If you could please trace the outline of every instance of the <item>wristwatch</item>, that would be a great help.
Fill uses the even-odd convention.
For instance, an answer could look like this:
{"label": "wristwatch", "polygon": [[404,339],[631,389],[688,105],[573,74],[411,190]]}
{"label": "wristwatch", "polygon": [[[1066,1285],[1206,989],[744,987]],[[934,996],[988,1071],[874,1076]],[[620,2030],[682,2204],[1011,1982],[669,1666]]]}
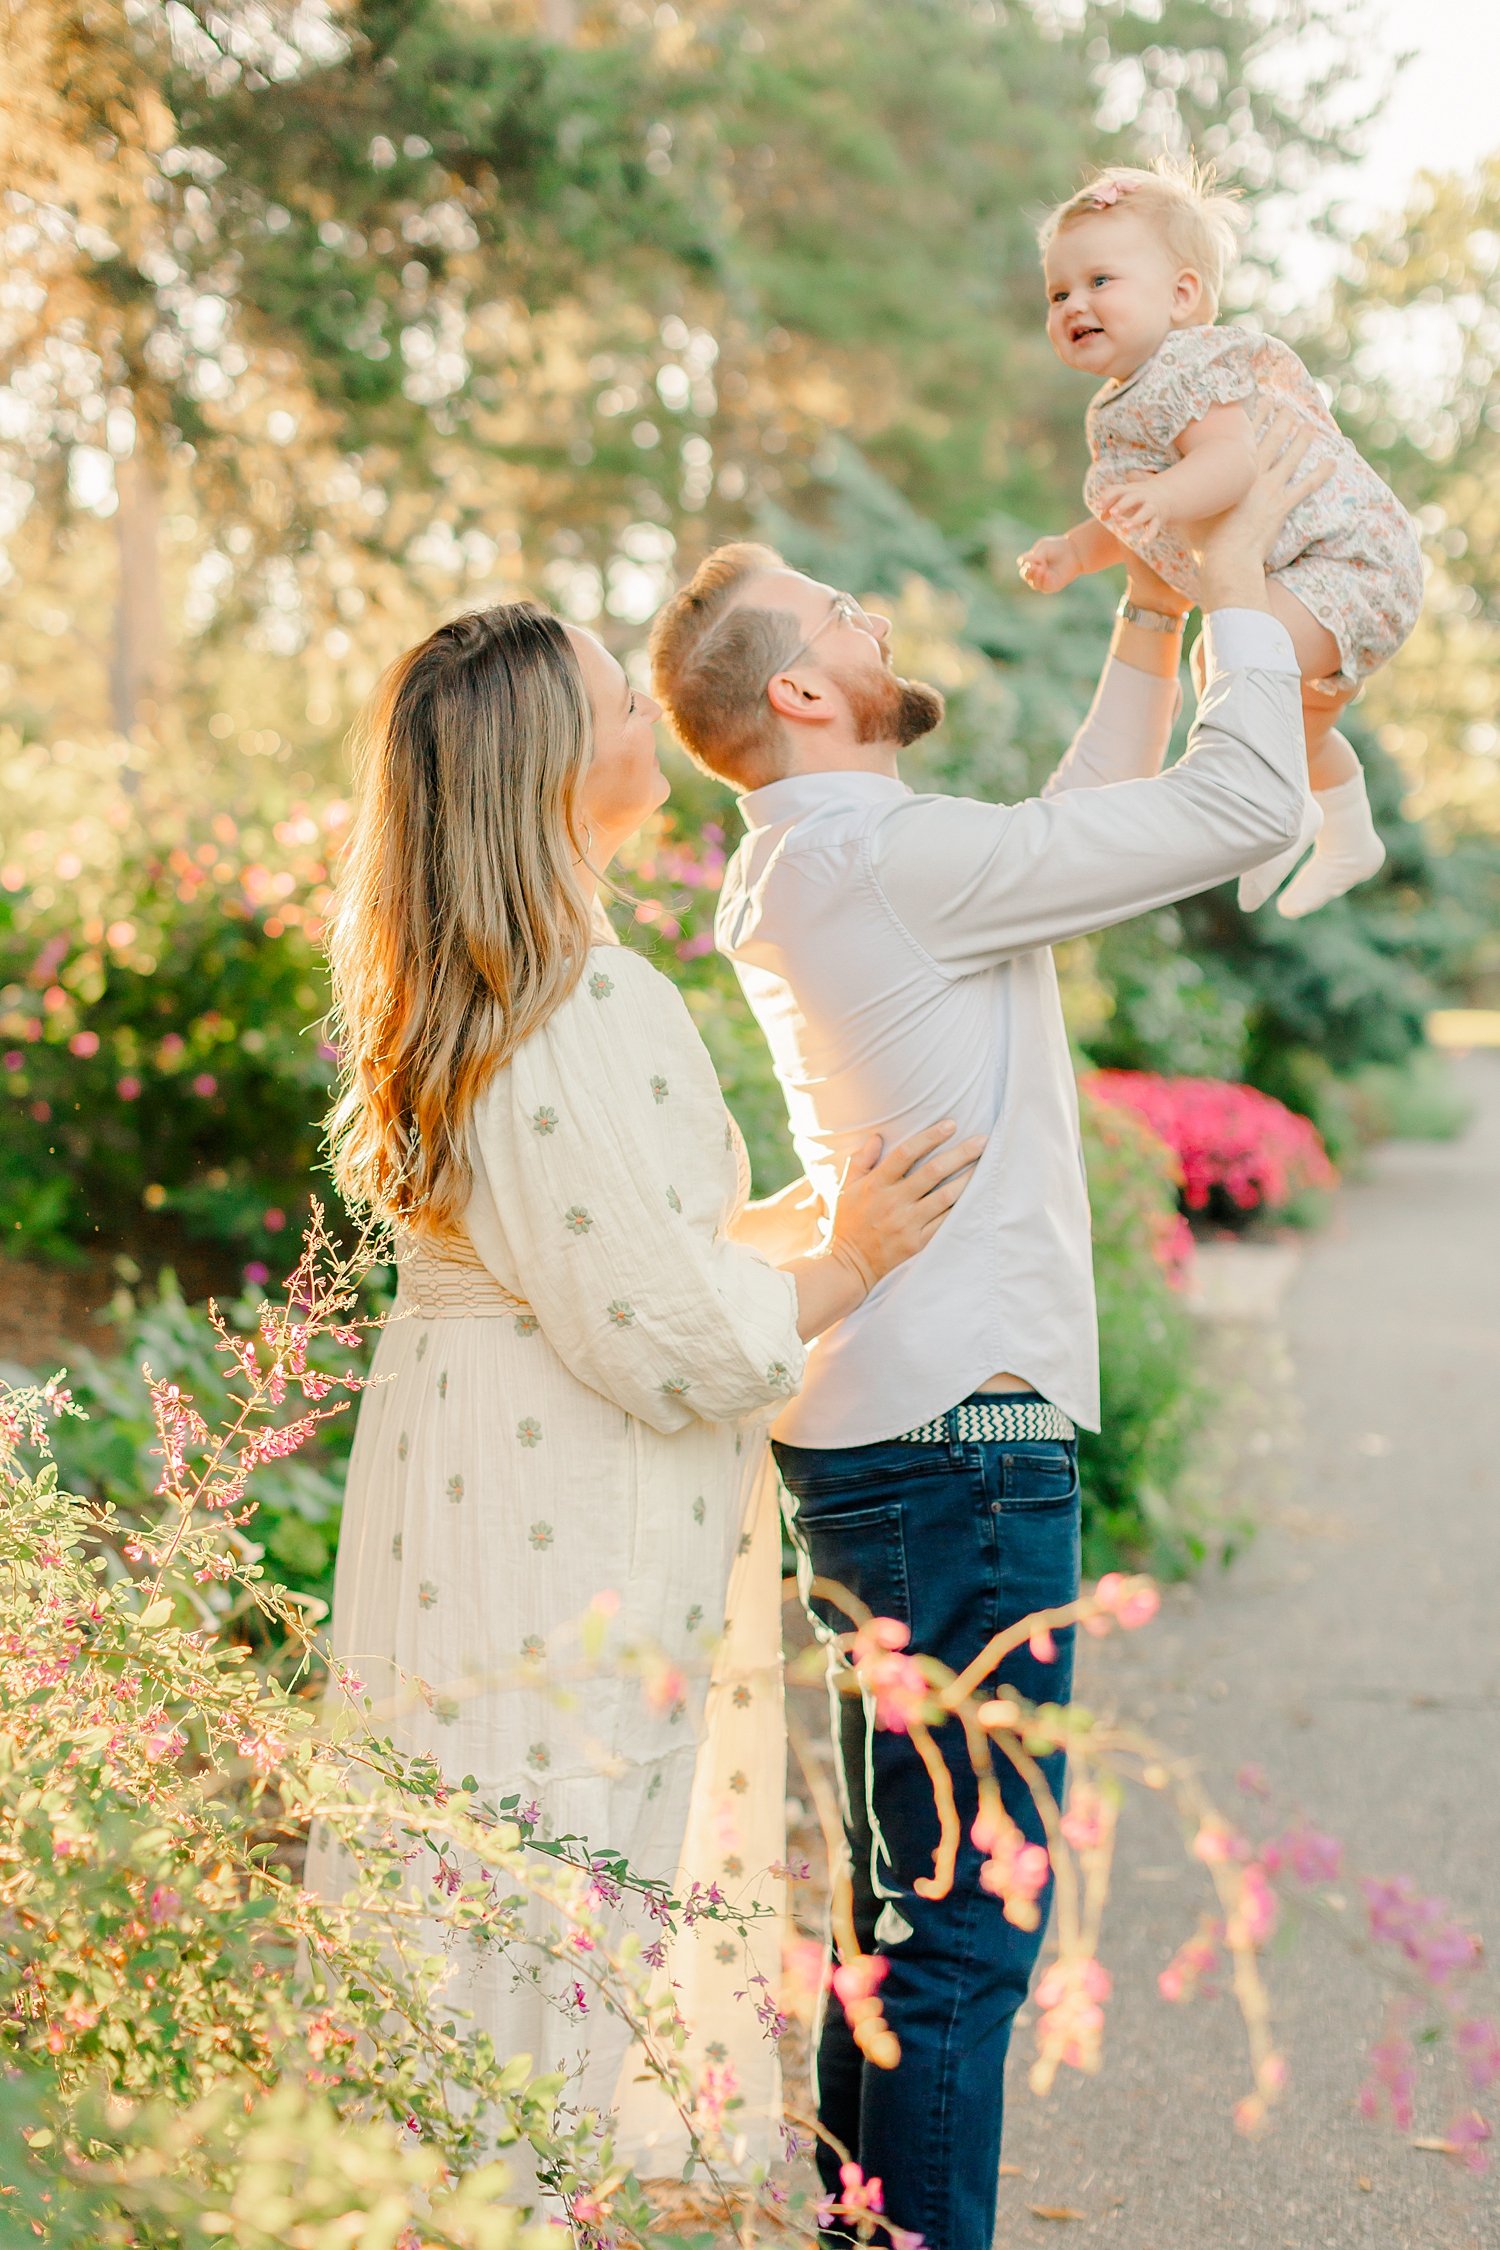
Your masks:
{"label": "wristwatch", "polygon": [[1118,605],[1117,615],[1122,621],[1147,631],[1163,634],[1175,634],[1183,630],[1187,613],[1165,613],[1137,606],[1127,595]]}

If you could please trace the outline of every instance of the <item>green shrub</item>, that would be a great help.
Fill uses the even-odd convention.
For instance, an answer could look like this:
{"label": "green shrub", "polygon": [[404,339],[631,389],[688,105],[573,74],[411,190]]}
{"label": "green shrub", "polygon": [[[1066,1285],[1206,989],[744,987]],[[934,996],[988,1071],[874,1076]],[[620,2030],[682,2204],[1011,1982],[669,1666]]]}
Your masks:
{"label": "green shrub", "polygon": [[1172,1154],[1138,1117],[1083,1096],[1082,1123],[1093,1217],[1095,1278],[1098,1298],[1102,1397],[1101,1431],[1080,1439],[1080,1470],[1084,1500],[1085,1571],[1093,1572],[1148,1553],[1164,1568],[1196,1559],[1195,1541],[1173,1504],[1191,1436],[1205,1404],[1195,1368],[1194,1324],[1175,1281],[1191,1248],[1177,1207],[1178,1175]]}
{"label": "green shrub", "polygon": [[[284,1254],[288,1214],[304,1208],[332,1076],[332,1051],[320,1039],[328,985],[320,947],[330,853],[348,814],[342,803],[239,816],[217,809],[203,788],[187,788],[167,756],[140,779],[103,760],[64,763],[72,797],[52,803],[53,830],[34,829],[0,872],[0,1237],[15,1255],[65,1256],[79,1245],[132,1246],[149,1238],[152,1214],[170,1213],[182,1234],[218,1247],[227,1273]],[[0,780],[27,787],[28,760],[13,748],[0,758]]]}

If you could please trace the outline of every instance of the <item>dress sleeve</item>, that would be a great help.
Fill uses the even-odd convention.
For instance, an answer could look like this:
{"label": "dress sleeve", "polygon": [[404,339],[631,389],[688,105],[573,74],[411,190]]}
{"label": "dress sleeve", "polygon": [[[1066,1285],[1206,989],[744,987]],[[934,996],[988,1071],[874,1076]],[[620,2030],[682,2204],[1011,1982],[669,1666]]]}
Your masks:
{"label": "dress sleeve", "polygon": [[1152,386],[1151,421],[1160,440],[1171,442],[1216,405],[1251,402],[1256,393],[1252,343],[1245,333],[1233,328],[1203,327],[1180,331],[1173,350],[1164,358]]}
{"label": "dress sleeve", "polygon": [[671,1432],[694,1420],[729,1422],[764,1409],[797,1389],[804,1367],[795,1281],[722,1233],[735,1195],[731,1129],[709,1058],[678,993],[657,971],[621,949],[596,948],[579,989],[496,1077],[476,1108],[473,1132],[475,1185],[465,1222],[477,1252],[502,1285],[525,1298],[553,1349],[576,1377],[658,1431]]}

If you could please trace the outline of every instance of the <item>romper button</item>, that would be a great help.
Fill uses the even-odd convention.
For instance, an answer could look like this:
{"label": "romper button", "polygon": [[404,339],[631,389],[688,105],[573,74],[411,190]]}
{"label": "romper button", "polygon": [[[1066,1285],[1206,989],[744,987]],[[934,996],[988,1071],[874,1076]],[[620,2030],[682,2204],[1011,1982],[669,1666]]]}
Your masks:
{"label": "romper button", "polygon": [[1002,1503],[997,1500],[991,1503],[991,1511],[994,1513],[1000,1513],[1002,1508]]}

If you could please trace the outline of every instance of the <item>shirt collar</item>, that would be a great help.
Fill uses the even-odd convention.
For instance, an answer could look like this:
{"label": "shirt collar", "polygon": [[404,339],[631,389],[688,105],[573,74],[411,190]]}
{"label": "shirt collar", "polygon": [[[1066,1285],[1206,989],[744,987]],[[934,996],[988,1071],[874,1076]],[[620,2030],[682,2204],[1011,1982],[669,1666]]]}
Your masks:
{"label": "shirt collar", "polygon": [[909,786],[898,778],[870,771],[837,769],[797,775],[749,792],[737,801],[747,831],[756,831],[791,821],[830,805],[892,802],[913,795]]}

